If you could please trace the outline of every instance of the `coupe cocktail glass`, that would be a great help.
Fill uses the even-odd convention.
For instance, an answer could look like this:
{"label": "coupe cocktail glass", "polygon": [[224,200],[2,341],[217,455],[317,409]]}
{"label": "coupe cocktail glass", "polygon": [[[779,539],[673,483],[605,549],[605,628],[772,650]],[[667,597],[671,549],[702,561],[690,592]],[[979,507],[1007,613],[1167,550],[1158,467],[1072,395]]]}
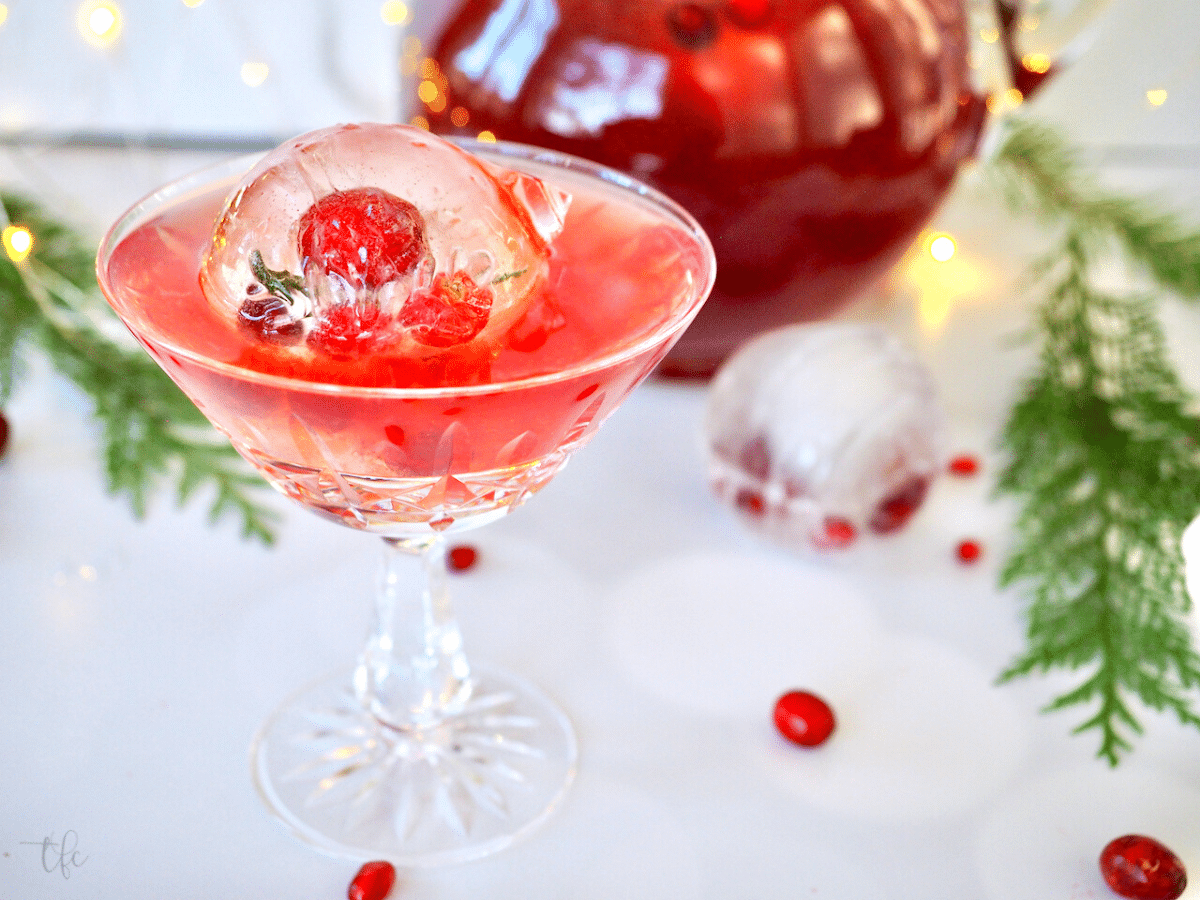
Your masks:
{"label": "coupe cocktail glass", "polygon": [[[253,778],[266,805],[299,837],[327,853],[420,866],[467,860],[499,850],[539,825],[555,807],[575,774],[576,742],[570,722],[546,695],[516,676],[468,661],[445,586],[445,537],[498,519],[545,485],[662,357],[696,313],[715,279],[712,249],[698,224],[674,202],[623,175],[568,156],[514,144],[462,144],[489,161],[558,184],[575,197],[563,232],[557,240],[551,279],[561,317],[548,329],[524,332],[511,342],[539,364],[522,376],[502,365],[460,384],[405,388],[345,383],[276,373],[247,365],[256,352],[235,329],[223,331],[199,290],[196,278],[222,201],[252,161],[235,160],[165,187],[126,212],[104,239],[97,258],[100,286],[131,332],[233,445],[281,492],[324,517],[383,538],[385,554],[371,632],[357,663],[298,692],[265,723],[252,746]],[[588,325],[568,341],[575,302]]]}

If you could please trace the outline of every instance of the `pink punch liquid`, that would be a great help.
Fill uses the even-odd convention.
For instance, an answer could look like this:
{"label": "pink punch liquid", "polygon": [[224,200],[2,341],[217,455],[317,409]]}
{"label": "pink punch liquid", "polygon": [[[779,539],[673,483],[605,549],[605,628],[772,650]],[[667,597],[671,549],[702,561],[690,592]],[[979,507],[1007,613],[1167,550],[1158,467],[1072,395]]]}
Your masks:
{"label": "pink punch liquid", "polygon": [[284,493],[345,525],[383,534],[405,536],[480,524],[502,514],[541,487],[660,360],[701,303],[713,276],[702,238],[653,203],[585,175],[522,162],[522,167],[563,187],[574,196],[563,232],[553,243],[549,277],[499,345],[455,347],[416,358],[380,351],[337,359],[306,346],[283,347],[243,331],[201,293],[198,276],[214,225],[236,174],[183,192],[132,225],[101,266],[101,282],[115,309],[148,351],[244,456]]}

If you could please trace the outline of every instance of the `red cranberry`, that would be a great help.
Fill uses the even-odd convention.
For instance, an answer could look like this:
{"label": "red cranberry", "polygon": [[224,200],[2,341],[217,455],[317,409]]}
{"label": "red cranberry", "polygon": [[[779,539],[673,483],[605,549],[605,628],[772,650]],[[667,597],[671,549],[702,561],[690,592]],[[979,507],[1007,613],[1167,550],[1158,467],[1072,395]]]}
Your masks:
{"label": "red cranberry", "polygon": [[394,884],[396,873],[394,866],[390,863],[385,861],[372,861],[363,865],[353,879],[348,890],[348,900],[383,900],[390,892]]}
{"label": "red cranberry", "polygon": [[878,534],[889,534],[900,529],[920,506],[925,498],[929,485],[928,478],[914,477],[908,481],[879,503],[875,509],[868,524],[871,530]]}
{"label": "red cranberry", "polygon": [[9,425],[8,421],[4,415],[0,412],[0,456],[4,453],[8,442],[9,432]]}
{"label": "red cranberry", "polygon": [[766,512],[766,500],[760,492],[752,489],[742,488],[737,493],[734,500],[736,507],[745,514],[753,518],[761,518]]}
{"label": "red cranberry", "polygon": [[373,289],[395,280],[413,270],[428,250],[423,217],[412,203],[376,187],[359,187],[341,191],[335,191],[317,200],[300,218],[296,244],[306,268],[313,263],[322,274],[339,276],[353,287]]}
{"label": "red cranberry", "polygon": [[960,561],[967,563],[974,563],[982,556],[982,546],[976,541],[968,539],[962,541],[957,545],[956,554]]}
{"label": "red cranberry", "polygon": [[450,549],[447,556],[449,568],[456,571],[465,571],[470,569],[476,564],[478,557],[477,549],[469,545],[457,545]]}
{"label": "red cranberry", "polygon": [[1183,893],[1187,883],[1186,873],[1182,862],[1173,852],[1155,839],[1139,835],[1126,835],[1115,839],[1105,846],[1099,858],[1100,871],[1109,887],[1120,896],[1134,900],[1174,900]]}
{"label": "red cranberry", "polygon": [[778,698],[774,711],[774,721],[781,734],[790,741],[801,746],[814,747],[824,743],[832,733],[836,724],[834,715],[828,704],[815,694],[805,691],[791,691]]}
{"label": "red cranberry", "polygon": [[968,454],[962,454],[956,456],[950,460],[947,467],[949,472],[954,475],[966,477],[974,475],[978,472],[979,467],[979,463],[976,457]]}

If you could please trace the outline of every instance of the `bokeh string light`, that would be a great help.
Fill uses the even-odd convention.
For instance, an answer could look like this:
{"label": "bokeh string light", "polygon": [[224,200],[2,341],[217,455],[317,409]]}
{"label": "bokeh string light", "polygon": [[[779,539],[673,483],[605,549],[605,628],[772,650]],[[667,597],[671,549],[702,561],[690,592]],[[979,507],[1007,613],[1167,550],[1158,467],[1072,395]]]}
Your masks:
{"label": "bokeh string light", "polygon": [[380,15],[383,22],[387,25],[394,26],[407,24],[410,18],[411,14],[409,7],[404,3],[397,0],[388,0],[382,4],[380,11]]}
{"label": "bokeh string light", "polygon": [[0,238],[6,254],[13,263],[21,263],[28,257],[33,247],[33,236],[29,229],[20,225],[7,225],[0,234]]}
{"label": "bokeh string light", "polygon": [[257,87],[263,84],[269,76],[270,69],[266,63],[254,61],[248,61],[242,64],[240,71],[241,80],[249,87]]}
{"label": "bokeh string light", "polygon": [[78,7],[76,22],[78,30],[87,42],[97,47],[106,48],[116,43],[120,37],[123,23],[120,7],[108,0],[89,0]]}

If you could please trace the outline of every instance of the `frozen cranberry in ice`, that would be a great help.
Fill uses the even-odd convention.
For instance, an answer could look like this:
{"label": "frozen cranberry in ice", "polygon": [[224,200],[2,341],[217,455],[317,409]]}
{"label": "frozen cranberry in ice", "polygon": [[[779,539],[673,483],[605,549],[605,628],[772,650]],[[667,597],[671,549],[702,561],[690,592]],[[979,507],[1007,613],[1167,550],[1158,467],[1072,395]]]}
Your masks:
{"label": "frozen cranberry in ice", "polygon": [[243,332],[279,349],[256,347],[254,353],[277,358],[276,370],[289,371],[322,356],[340,358],[385,353],[394,358],[428,359],[448,347],[467,346],[482,362],[499,351],[513,328],[529,311],[547,278],[552,240],[562,231],[570,197],[532,174],[504,168],[416,127],[394,124],[358,124],[323,129],[296,138],[268,154],[233,189],[216,224],[200,276],[202,290],[215,312],[237,321]]}
{"label": "frozen cranberry in ice", "polygon": [[360,187],[331,193],[317,200],[300,218],[297,240],[303,267],[315,265],[322,274],[340,276],[350,283],[375,289],[412,271],[427,250],[424,219],[413,204],[378,188]]}
{"label": "frozen cranberry in ice", "polygon": [[762,335],[742,348],[721,367],[709,388],[705,427],[710,483],[716,495],[736,511],[747,525],[781,544],[800,550],[832,551],[856,545],[864,535],[893,535],[906,525],[924,502],[930,485],[944,468],[941,446],[942,414],[933,377],[914,352],[878,327],[841,323],[791,326]]}

